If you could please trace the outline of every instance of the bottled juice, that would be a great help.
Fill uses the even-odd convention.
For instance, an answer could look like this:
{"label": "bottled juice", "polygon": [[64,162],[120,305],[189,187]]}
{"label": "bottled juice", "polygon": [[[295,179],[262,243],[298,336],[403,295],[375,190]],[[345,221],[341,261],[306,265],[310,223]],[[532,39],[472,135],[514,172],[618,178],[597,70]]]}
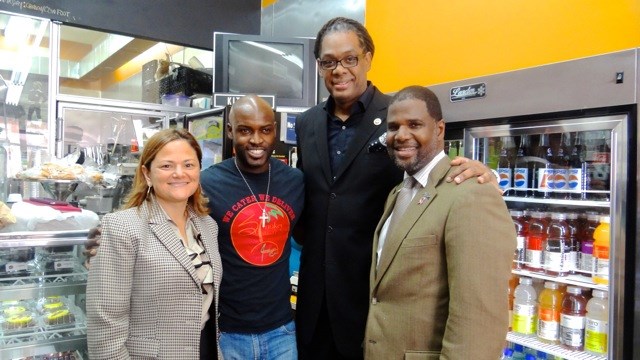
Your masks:
{"label": "bottled juice", "polygon": [[572,212],[566,214],[567,218],[567,223],[569,226],[569,236],[570,250],[568,258],[569,271],[571,274],[575,274],[578,268],[578,255],[580,250],[579,237],[579,232],[580,228],[579,217],[578,213]]}
{"label": "bottled juice", "polygon": [[512,275],[509,281],[508,293],[509,307],[509,328],[511,331],[512,327],[512,317],[513,319],[512,313],[514,304],[515,290],[519,282],[519,277],[515,275]]}
{"label": "bottled juice", "polygon": [[608,315],[609,311],[608,300],[608,295],[606,291],[594,289],[593,292],[593,296],[587,304],[585,338],[585,351],[592,354],[602,356],[607,354],[608,342]]}
{"label": "bottled juice", "polygon": [[594,240],[593,247],[594,271],[592,279],[597,284],[603,284],[605,285],[609,283],[609,267],[610,263],[609,259],[610,239],[610,216],[602,216],[600,219],[600,223],[594,232],[593,236]]}
{"label": "bottled juice", "polygon": [[584,347],[584,339],[585,333],[587,299],[583,296],[580,287],[568,286],[567,291],[563,298],[562,305],[560,327],[560,338],[561,346],[567,349],[577,351],[582,351]]}
{"label": "bottled juice", "polygon": [[525,247],[526,229],[526,225],[524,221],[524,215],[523,211],[514,210],[510,210],[510,214],[514,223],[516,231],[516,248],[514,254],[514,259],[513,263],[512,268],[517,269],[521,269],[524,267],[525,257]]}
{"label": "bottled juice", "polygon": [[542,272],[542,245],[547,233],[547,227],[546,214],[543,212],[535,211],[531,213],[531,220],[529,224],[529,230],[525,239],[525,269],[534,272]]}
{"label": "bottled juice", "polygon": [[561,307],[562,298],[559,289],[558,283],[546,281],[544,290],[541,293],[538,299],[538,316],[537,337],[539,341],[551,344],[559,344],[559,331]]}
{"label": "bottled juice", "polygon": [[582,275],[589,277],[591,277],[594,271],[593,252],[593,234],[599,223],[600,214],[594,213],[589,213],[587,216],[587,221],[585,225],[584,230],[581,235],[580,244],[580,254],[579,269]]}
{"label": "bottled juice", "polygon": [[536,332],[537,316],[537,294],[532,285],[532,279],[527,277],[520,277],[520,284],[515,288],[514,295],[514,303],[513,312],[512,331],[524,335],[534,336]]}
{"label": "bottled juice", "polygon": [[551,221],[548,225],[546,239],[543,240],[543,257],[542,266],[546,274],[554,276],[564,276],[568,275],[570,270],[569,261],[569,254],[571,249],[570,242],[570,229],[566,219],[566,213],[555,212],[551,214]]}

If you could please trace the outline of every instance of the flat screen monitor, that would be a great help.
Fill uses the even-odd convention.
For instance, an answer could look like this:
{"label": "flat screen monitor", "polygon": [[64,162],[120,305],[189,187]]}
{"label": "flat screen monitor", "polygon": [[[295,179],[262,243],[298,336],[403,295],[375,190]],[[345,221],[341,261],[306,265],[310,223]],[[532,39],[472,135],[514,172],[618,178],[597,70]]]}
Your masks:
{"label": "flat screen monitor", "polygon": [[276,99],[276,107],[306,108],[316,105],[318,98],[317,92],[319,83],[316,62],[313,55],[314,39],[308,38],[269,37],[258,35],[250,35],[221,33],[215,32],[214,37],[214,93],[236,93],[243,94],[252,93],[260,95],[274,95]]}

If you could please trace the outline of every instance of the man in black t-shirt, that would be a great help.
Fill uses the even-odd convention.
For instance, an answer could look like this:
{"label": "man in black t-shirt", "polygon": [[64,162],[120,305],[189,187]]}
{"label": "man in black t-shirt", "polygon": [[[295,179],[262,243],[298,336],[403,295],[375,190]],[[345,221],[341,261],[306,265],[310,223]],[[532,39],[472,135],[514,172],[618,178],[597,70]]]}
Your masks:
{"label": "man in black t-shirt", "polygon": [[290,236],[301,212],[304,201],[303,174],[298,170],[290,167],[278,160],[271,159],[277,136],[273,110],[265,101],[254,95],[249,95],[240,99],[232,106],[227,127],[227,136],[232,140],[236,156],[206,169],[201,175],[201,185],[209,200],[210,214],[219,226],[218,242],[224,271],[220,292],[219,309],[220,345],[225,359],[297,359],[295,328],[290,302],[289,257],[291,251]]}

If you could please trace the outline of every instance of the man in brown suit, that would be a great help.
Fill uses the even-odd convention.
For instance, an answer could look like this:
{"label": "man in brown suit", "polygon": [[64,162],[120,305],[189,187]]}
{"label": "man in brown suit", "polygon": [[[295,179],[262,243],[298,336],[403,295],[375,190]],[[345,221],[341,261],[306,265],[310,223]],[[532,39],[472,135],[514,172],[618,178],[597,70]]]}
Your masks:
{"label": "man in brown suit", "polygon": [[[515,246],[515,231],[505,203],[492,186],[485,186],[471,180],[458,185],[444,181],[451,171],[450,161],[443,153],[445,127],[438,98],[428,88],[413,86],[399,91],[391,101],[388,113],[387,149],[392,159],[405,173],[405,183],[416,183],[411,187],[396,186],[388,197],[383,215],[375,231],[370,279],[370,301],[364,345],[366,359],[499,359],[508,327],[507,292],[510,267]],[[404,211],[396,207],[396,200],[402,191],[414,196]]]}

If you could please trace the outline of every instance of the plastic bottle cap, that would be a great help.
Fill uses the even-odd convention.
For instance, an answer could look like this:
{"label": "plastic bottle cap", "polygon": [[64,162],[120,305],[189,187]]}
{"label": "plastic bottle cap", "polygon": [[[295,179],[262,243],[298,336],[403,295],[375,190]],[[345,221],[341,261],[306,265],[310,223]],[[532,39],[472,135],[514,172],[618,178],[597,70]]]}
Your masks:
{"label": "plastic bottle cap", "polygon": [[610,216],[606,215],[607,216],[601,216],[600,218],[600,222],[605,223],[610,223]]}
{"label": "plastic bottle cap", "polygon": [[557,289],[559,288],[558,283],[550,281],[546,281],[544,284],[545,289],[546,288],[553,289]]}
{"label": "plastic bottle cap", "polygon": [[600,214],[594,213],[590,213],[592,214],[588,214],[587,219],[590,221],[599,221],[601,216]]}
{"label": "plastic bottle cap", "polygon": [[573,220],[578,219],[578,214],[576,213],[567,213],[566,215],[567,219],[571,219]]}
{"label": "plastic bottle cap", "polygon": [[524,215],[523,211],[517,210],[510,210],[510,215],[513,217],[522,217]]}
{"label": "plastic bottle cap", "polygon": [[545,213],[543,212],[542,212],[535,211],[531,213],[531,217],[541,219],[545,217]]}
{"label": "plastic bottle cap", "polygon": [[574,286],[568,286],[567,289],[567,293],[569,293],[577,295],[581,294],[582,292],[581,288]]}
{"label": "plastic bottle cap", "polygon": [[554,219],[564,220],[567,217],[565,213],[560,213],[556,212],[551,214],[551,218]]}
{"label": "plastic bottle cap", "polygon": [[505,348],[503,352],[504,355],[510,357],[513,355],[513,350],[509,348]]}
{"label": "plastic bottle cap", "polygon": [[520,284],[531,285],[532,283],[532,279],[527,277],[521,277],[519,282]]}
{"label": "plastic bottle cap", "polygon": [[602,290],[594,289],[591,296],[599,298],[604,299],[608,298],[608,294],[607,292]]}

